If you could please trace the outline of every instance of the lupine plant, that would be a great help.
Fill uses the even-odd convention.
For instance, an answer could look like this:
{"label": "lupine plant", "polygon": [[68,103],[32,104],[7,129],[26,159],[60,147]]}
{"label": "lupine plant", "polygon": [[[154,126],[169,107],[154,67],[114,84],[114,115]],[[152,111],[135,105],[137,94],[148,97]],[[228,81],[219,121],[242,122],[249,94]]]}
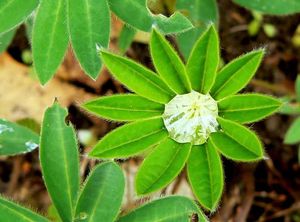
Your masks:
{"label": "lupine plant", "polygon": [[156,73],[129,59],[111,53],[105,50],[101,50],[101,57],[108,69],[116,79],[123,83],[134,94],[127,94],[107,96],[96,99],[82,105],[85,109],[101,117],[115,121],[129,122],[104,136],[94,147],[88,156],[103,159],[121,159],[139,155],[146,156],[136,175],[135,186],[138,195],[146,195],[163,188],[175,179],[186,164],[189,182],[195,195],[202,206],[211,211],[216,210],[223,190],[224,182],[223,168],[220,154],[230,159],[243,162],[256,161],[264,158],[264,147],[255,132],[242,125],[258,121],[276,111],[282,103],[270,96],[253,93],[235,94],[245,87],[255,73],[264,55],[264,49],[258,49],[237,58],[218,71],[219,61],[219,40],[214,26],[210,26],[206,31],[197,41],[186,64],[184,64],[172,46],[155,28],[152,32],[150,42],[150,52]]}
{"label": "lupine plant", "polygon": [[146,0],[122,0],[122,4],[117,0],[59,0],[55,1],[51,0],[30,0],[26,1],[20,0],[0,0],[0,52],[8,45],[12,38],[17,27],[28,18],[33,22],[26,22],[32,47],[34,67],[41,83],[45,84],[51,79],[61,63],[67,50],[69,42],[71,43],[73,50],[82,68],[91,78],[96,79],[99,75],[102,63],[97,53],[97,47],[107,48],[109,43],[111,15],[110,10],[128,25],[133,28],[147,32],[151,30],[152,24],[158,27],[165,33],[172,33],[183,32],[193,27],[190,21],[180,13],[176,12],[170,17],[152,14],[146,4]]}
{"label": "lupine plant", "polygon": [[[73,127],[65,122],[67,111],[56,103],[45,112],[40,139],[40,158],[43,177],[46,186],[50,196],[59,216],[55,221],[61,221],[65,222],[78,221],[94,222],[99,221],[111,222],[115,221],[124,222],[132,222],[137,221],[152,222],[157,220],[162,221],[189,221],[193,215],[197,215],[198,220],[202,222],[208,221],[196,204],[191,200],[187,198],[179,196],[170,196],[152,201],[125,215],[119,215],[124,193],[125,183],[124,176],[119,166],[115,163],[109,161],[98,165],[93,169],[80,189],[79,163],[79,159],[77,143]],[[10,222],[45,222],[51,221],[29,209],[25,208],[0,196],[0,213],[1,221]],[[15,126],[7,125],[7,122],[2,122],[2,132],[6,131],[13,134],[18,130]],[[36,139],[34,135],[31,139]],[[14,131],[8,129],[14,129]]]}

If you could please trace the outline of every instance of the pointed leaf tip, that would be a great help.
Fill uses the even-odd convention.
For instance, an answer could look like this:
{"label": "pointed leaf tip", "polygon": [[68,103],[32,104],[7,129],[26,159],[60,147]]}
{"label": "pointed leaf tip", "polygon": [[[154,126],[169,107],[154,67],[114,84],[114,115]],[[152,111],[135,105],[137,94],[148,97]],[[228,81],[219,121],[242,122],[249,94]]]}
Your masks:
{"label": "pointed leaf tip", "polygon": [[241,123],[249,123],[258,121],[270,115],[278,110],[282,106],[282,102],[270,96],[260,94],[256,94],[241,94],[229,96],[223,99],[218,102],[219,111],[219,115],[226,119],[229,119]]}
{"label": "pointed leaf tip", "polygon": [[163,80],[172,90],[178,94],[183,94],[187,93],[191,91],[191,84],[186,73],[185,65],[183,63],[181,59],[175,50],[171,45],[164,37],[164,36],[155,29],[153,29],[150,40],[150,51],[153,63],[158,73]]}
{"label": "pointed leaf tip", "polygon": [[209,140],[205,145],[193,146],[187,165],[187,169],[189,181],[192,187],[194,193],[201,205],[210,210],[210,211],[214,211],[217,207],[221,197],[224,185],[223,167],[221,160],[220,155],[217,151],[213,146]]}
{"label": "pointed leaf tip", "polygon": [[220,55],[219,54],[219,38],[213,24],[207,28],[207,29],[199,38],[195,44],[193,48],[190,56],[187,63],[187,73],[191,82],[193,90],[197,91],[204,94],[208,93],[213,85],[215,81],[217,69],[218,68]]}
{"label": "pointed leaf tip", "polygon": [[216,132],[211,134],[210,140],[212,145],[218,150],[226,157],[238,161],[254,161],[263,159],[264,153],[263,147],[261,142],[257,135],[252,131],[244,126],[232,121],[224,119],[219,116],[218,121],[220,124],[223,131]]}
{"label": "pointed leaf tip", "polygon": [[253,77],[259,66],[262,60],[264,53],[264,49],[258,49],[260,50],[255,50],[251,52],[241,56],[235,59],[229,63],[217,74],[215,82],[210,92],[215,99],[219,100],[227,96],[232,95],[238,92],[245,87],[248,83]]}
{"label": "pointed leaf tip", "polygon": [[91,222],[99,220],[100,217],[102,221],[114,221],[118,215],[121,205],[123,197],[125,184],[124,174],[120,168],[116,163],[112,162],[106,162],[101,164],[100,164],[94,168],[88,177],[82,190],[77,203],[75,213],[75,218],[79,218],[83,212],[87,215],[86,222]]}
{"label": "pointed leaf tip", "polygon": [[180,172],[183,168],[189,155],[191,148],[191,144],[180,144],[169,138],[166,138],[160,143],[154,149],[146,158],[142,164],[137,174],[135,179],[135,183],[136,191],[138,195],[143,195],[151,193],[156,191],[164,187],[172,181]]}
{"label": "pointed leaf tip", "polygon": [[110,53],[106,51],[101,53],[101,56],[103,61],[108,69],[116,79],[123,83],[127,87],[134,92],[139,95],[155,102],[164,104],[170,101],[173,96],[174,96],[174,92],[166,85],[158,75],[150,70],[134,61],[118,55]]}

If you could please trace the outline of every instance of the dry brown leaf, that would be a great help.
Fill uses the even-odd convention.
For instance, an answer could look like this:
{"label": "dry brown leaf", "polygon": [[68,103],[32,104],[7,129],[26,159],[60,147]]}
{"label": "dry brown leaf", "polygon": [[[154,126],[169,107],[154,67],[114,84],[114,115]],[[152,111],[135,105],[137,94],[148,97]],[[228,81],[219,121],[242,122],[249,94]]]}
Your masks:
{"label": "dry brown leaf", "polygon": [[80,103],[93,97],[93,95],[85,92],[84,90],[62,81],[57,78],[53,78],[46,86],[41,86],[39,82],[30,76],[30,68],[17,62],[6,53],[0,55],[0,117],[13,121],[28,117],[33,118],[40,122],[43,116],[44,110],[52,104],[56,97],[61,105],[67,107],[73,103]]}

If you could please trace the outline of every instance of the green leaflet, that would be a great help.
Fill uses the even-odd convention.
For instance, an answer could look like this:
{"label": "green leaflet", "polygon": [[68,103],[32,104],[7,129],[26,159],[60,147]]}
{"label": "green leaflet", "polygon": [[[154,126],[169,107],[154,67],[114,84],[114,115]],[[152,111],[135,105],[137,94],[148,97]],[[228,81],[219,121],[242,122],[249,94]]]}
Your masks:
{"label": "green leaflet", "polygon": [[218,35],[213,25],[211,25],[205,33],[198,40],[193,48],[190,56],[187,63],[187,73],[192,85],[192,89],[201,93],[206,94],[209,92],[215,81],[216,73],[219,63],[219,42]]}
{"label": "green leaflet", "polygon": [[16,31],[15,29],[14,29],[10,31],[2,34],[0,34],[0,54],[5,51],[10,44],[13,39],[14,36]]}
{"label": "green leaflet", "polygon": [[123,53],[127,51],[127,50],[130,46],[137,32],[137,30],[136,29],[125,24],[124,24],[118,40],[118,47],[121,53]]}
{"label": "green leaflet", "polygon": [[162,118],[154,118],[156,119],[151,119],[130,123],[120,127],[107,134],[103,137],[89,154],[89,156],[93,157],[104,158],[124,158],[139,154],[141,152],[153,145],[157,144],[160,141],[167,136],[167,135]]}
{"label": "green leaflet", "polygon": [[66,125],[65,120],[67,114],[67,110],[63,109],[56,102],[54,105],[46,110],[42,126],[40,144],[40,160],[45,183],[52,200],[61,218],[65,222],[69,222],[73,221],[73,215],[74,207],[79,189],[79,161],[77,144],[73,127]]}
{"label": "green leaflet", "polygon": [[134,94],[125,94],[117,95],[102,97],[89,101],[83,105],[85,109],[101,117],[112,120],[123,121],[130,121],[144,119],[151,117],[156,117],[162,115],[164,109],[164,105],[157,103],[153,102],[149,100]]}
{"label": "green leaflet", "polygon": [[262,159],[264,154],[263,148],[261,143],[255,133],[243,126],[239,124],[232,121],[223,119],[219,117],[218,120],[224,132],[217,132],[211,134],[210,139],[211,144],[225,156],[230,159],[241,161],[252,161]]}
{"label": "green leaflet", "polygon": [[198,215],[199,222],[207,222],[207,219],[195,203],[191,200],[185,197],[177,196],[170,196],[164,198],[158,199],[146,204],[124,216],[120,218],[117,222],[177,222],[190,222],[190,218],[193,213]]}
{"label": "green leaflet", "polygon": [[213,87],[211,90],[211,95],[216,99],[221,99],[225,97],[236,93],[246,86],[255,73],[262,59],[264,52],[263,48],[260,50],[256,50],[239,57],[228,64],[218,73]]}
{"label": "green leaflet", "polygon": [[185,67],[179,56],[178,56],[176,52],[163,36],[154,29],[153,30],[151,35],[150,44],[150,50],[152,59],[155,67],[160,76],[171,89],[178,94],[183,94],[187,93],[191,91],[191,83],[190,83],[186,73]]}
{"label": "green leaflet", "polygon": [[282,105],[278,111],[278,113],[283,114],[291,115],[300,114],[300,104],[296,103],[289,103],[283,99],[280,100],[283,102]]}
{"label": "green leaflet", "polygon": [[33,26],[32,37],[32,50],[35,69],[39,79],[42,84],[46,83],[52,78],[62,61],[66,52],[68,45],[68,33],[66,21],[66,13],[65,0],[60,0],[54,1],[42,0],[38,9]]}
{"label": "green leaflet", "polygon": [[292,124],[288,130],[286,134],[284,139],[284,143],[289,144],[295,144],[300,142],[300,118],[298,117]]}
{"label": "green leaflet", "polygon": [[221,159],[219,154],[212,145],[210,141],[204,145],[193,146],[191,152],[187,165],[187,169],[189,181],[192,187],[194,193],[201,204],[203,206],[212,211],[216,209],[220,200],[222,193],[224,184],[223,169]]}
{"label": "green leaflet", "polygon": [[148,194],[152,192],[156,191],[164,187],[177,177],[180,172],[183,168],[188,157],[191,149],[191,144],[181,144],[176,142],[170,138],[167,138],[159,144],[145,159],[140,167],[135,179],[136,191],[138,195]]}
{"label": "green leaflet", "polygon": [[217,25],[218,23],[218,9],[217,5],[216,0],[176,0],[176,9],[180,11],[187,16],[194,25],[196,27],[183,33],[179,33],[177,37],[177,41],[181,52],[185,58],[188,58],[189,54],[198,38],[201,34],[201,33],[205,31],[208,24],[213,23]]}
{"label": "green leaflet", "polygon": [[296,99],[299,103],[300,101],[300,75],[298,75],[296,80],[295,87],[296,95]]}
{"label": "green leaflet", "polygon": [[47,219],[41,216],[30,210],[20,206],[12,202],[7,200],[0,196],[0,209],[1,221],[10,222],[49,222]]}
{"label": "green leaflet", "polygon": [[271,0],[273,1],[267,0],[250,0],[252,1],[244,0],[232,0],[236,3],[251,10],[259,11],[263,13],[275,15],[282,15],[291,14],[295,13],[300,12],[300,2],[297,0],[290,0],[286,1],[278,0]]}
{"label": "green leaflet", "polygon": [[130,89],[139,95],[153,101],[165,104],[171,100],[175,95],[161,79],[155,73],[139,64],[131,60],[103,51],[102,50],[101,55],[102,59],[109,70],[114,76],[117,79]]}
{"label": "green leaflet", "polygon": [[272,97],[258,94],[241,94],[239,95],[235,95],[227,97],[222,100],[218,102],[219,112],[219,116],[223,117],[223,118],[232,120],[241,123],[249,123],[253,122],[258,121],[270,115],[276,111],[280,107],[282,103],[278,100]]}
{"label": "green leaflet", "polygon": [[32,44],[32,36],[34,21],[35,17],[32,15],[30,16],[26,19],[24,23],[26,31],[26,36],[29,42]]}
{"label": "green leaflet", "polygon": [[125,182],[124,176],[121,170],[118,165],[112,162],[107,162],[97,166],[90,174],[84,187],[80,195],[76,208],[75,218],[79,221],[86,222],[103,221],[107,222],[111,222],[115,221],[120,209],[122,202],[124,192]]}
{"label": "green leaflet", "polygon": [[110,9],[122,20],[126,23],[138,29],[146,32],[150,32],[153,26],[157,27],[161,31],[166,34],[171,33],[182,32],[191,29],[193,26],[190,21],[181,14],[176,11],[172,16],[168,18],[162,15],[153,15],[147,7],[146,4],[146,0],[134,0],[136,1],[128,0],[123,0],[121,5],[119,0],[109,0]]}
{"label": "green leaflet", "polygon": [[0,119],[0,155],[15,155],[30,152],[37,148],[39,143],[39,138],[38,134],[35,133],[29,129],[18,124],[7,121],[3,119]]}
{"label": "green leaflet", "polygon": [[26,0],[28,1],[20,0],[1,0],[0,3],[0,22],[1,20],[0,27],[0,33],[6,32],[14,28],[24,21],[33,11],[38,5],[39,4],[39,0]]}
{"label": "green leaflet", "polygon": [[98,50],[97,47],[101,48],[105,48],[108,46],[110,31],[110,13],[108,5],[107,0],[67,0],[68,4],[68,22],[69,26],[70,38],[75,54],[85,72],[94,79],[98,77],[102,64],[98,54]]}

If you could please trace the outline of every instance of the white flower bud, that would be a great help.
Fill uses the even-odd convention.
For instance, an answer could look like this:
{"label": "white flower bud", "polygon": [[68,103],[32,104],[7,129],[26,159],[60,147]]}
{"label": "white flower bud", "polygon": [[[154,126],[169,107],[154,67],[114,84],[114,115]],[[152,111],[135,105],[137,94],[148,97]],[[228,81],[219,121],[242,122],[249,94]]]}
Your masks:
{"label": "white flower bud", "polygon": [[191,93],[180,95],[175,96],[169,103],[165,105],[165,110],[163,116],[163,120],[166,127],[169,133],[170,137],[179,143],[191,143],[194,145],[199,145],[205,143],[211,133],[218,131],[218,123],[216,119],[218,115],[218,109],[217,102],[208,94],[206,95],[193,91]]}

